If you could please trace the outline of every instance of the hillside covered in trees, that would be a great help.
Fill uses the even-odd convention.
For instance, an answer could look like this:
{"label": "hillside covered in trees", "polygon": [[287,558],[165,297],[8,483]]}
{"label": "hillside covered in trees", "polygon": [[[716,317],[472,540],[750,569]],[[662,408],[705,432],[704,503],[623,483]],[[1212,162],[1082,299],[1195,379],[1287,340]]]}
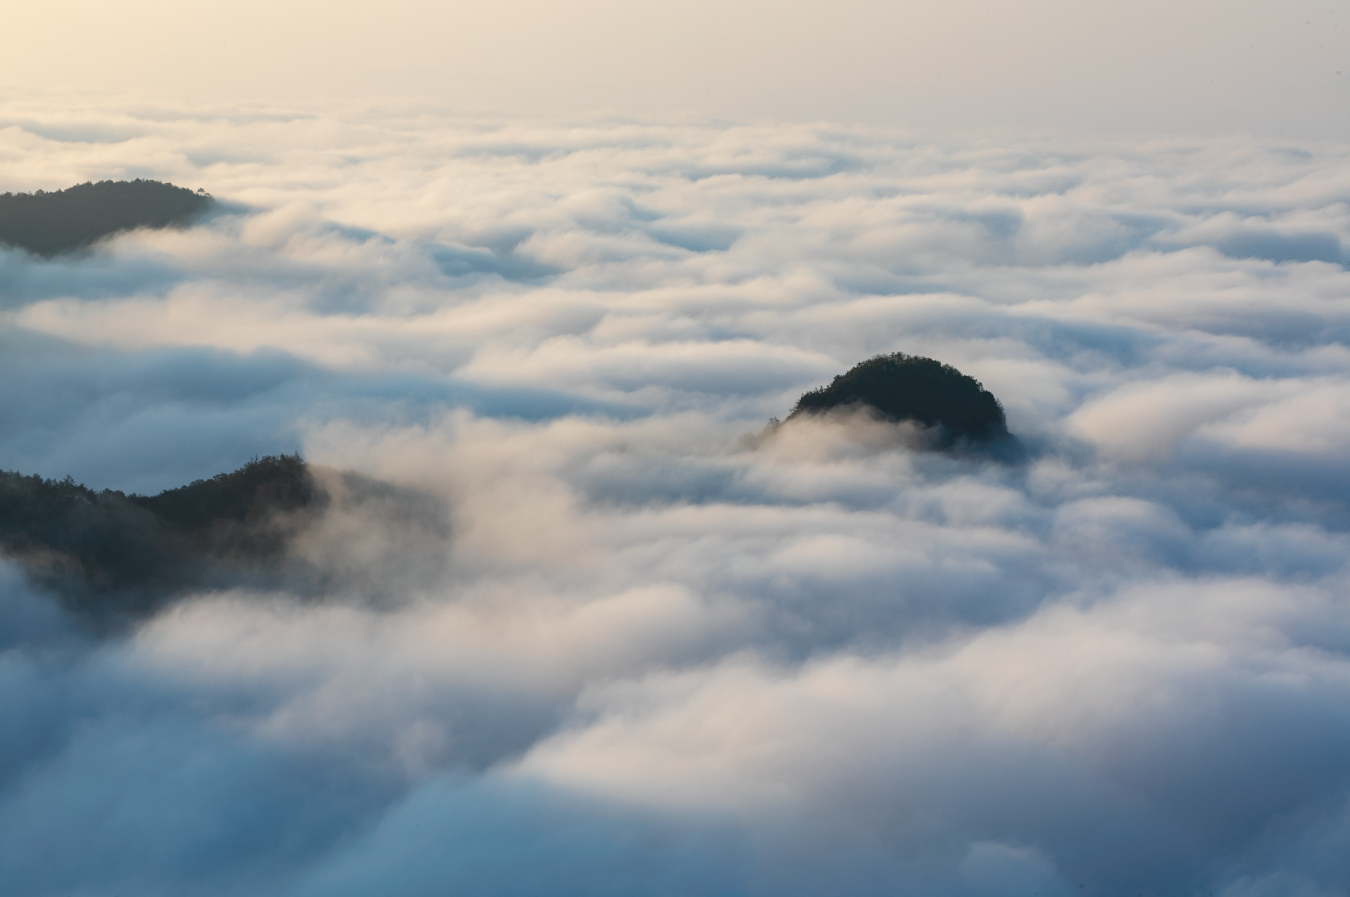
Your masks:
{"label": "hillside covered in trees", "polygon": [[876,356],[835,377],[830,384],[802,395],[788,419],[846,408],[867,408],[882,418],[893,421],[913,421],[934,430],[939,448],[947,448],[960,444],[983,446],[1012,441],[1001,404],[980,382],[953,367],[930,358],[896,353]]}
{"label": "hillside covered in trees", "polygon": [[161,228],[187,225],[211,208],[215,200],[208,194],[157,181],[137,179],[133,181],[112,181],[88,182],[62,190],[0,194],[0,242],[46,257],[83,248],[113,234],[138,228]]}
{"label": "hillside covered in trees", "polygon": [[296,454],[256,458],[237,470],[149,496],[92,490],[68,477],[61,481],[15,472],[0,472],[0,555],[21,566],[29,582],[98,630],[111,631],[145,618],[187,596],[222,589],[242,588],[264,594],[286,593],[309,601],[333,597],[382,606],[433,581],[445,567],[449,534],[448,510],[438,497],[347,471],[311,466]]}
{"label": "hillside covered in trees", "polygon": [[0,550],[25,567],[32,581],[60,596],[68,608],[106,623],[151,612],[177,591],[206,583],[223,584],[279,562],[296,527],[297,515],[315,503],[317,490],[305,463],[298,455],[258,458],[239,469],[150,497],[110,490],[96,492],[67,478],[61,481],[13,472],[0,472]]}

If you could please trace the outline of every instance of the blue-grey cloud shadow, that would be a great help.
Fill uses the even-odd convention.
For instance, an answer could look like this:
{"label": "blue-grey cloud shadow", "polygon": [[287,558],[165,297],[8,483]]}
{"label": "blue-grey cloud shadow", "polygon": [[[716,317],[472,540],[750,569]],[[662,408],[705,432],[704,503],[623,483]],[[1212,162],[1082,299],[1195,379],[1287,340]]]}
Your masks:
{"label": "blue-grey cloud shadow", "polygon": [[492,387],[434,372],[394,371],[359,373],[331,370],[274,350],[242,354],[201,347],[175,347],[133,353],[92,347],[12,328],[0,333],[0,467],[57,478],[69,474],[94,487],[153,492],[237,467],[252,456],[299,450],[306,427],[342,418],[364,424],[428,424],[450,408],[466,408],[481,416],[541,421],[578,413],[627,419],[645,412],[641,408],[594,401],[558,390]]}
{"label": "blue-grey cloud shadow", "polygon": [[1345,257],[1340,239],[1335,233],[1325,232],[1286,233],[1274,230],[1255,231],[1251,230],[1236,233],[1217,241],[1214,246],[1225,255],[1234,258],[1251,258],[1268,260],[1274,262],[1325,262],[1339,265],[1344,264]]}
{"label": "blue-grey cloud shadow", "polygon": [[427,244],[424,250],[445,276],[457,278],[478,275],[495,275],[509,281],[528,282],[541,280],[561,273],[561,269],[512,252],[499,253],[485,248],[434,243]]}

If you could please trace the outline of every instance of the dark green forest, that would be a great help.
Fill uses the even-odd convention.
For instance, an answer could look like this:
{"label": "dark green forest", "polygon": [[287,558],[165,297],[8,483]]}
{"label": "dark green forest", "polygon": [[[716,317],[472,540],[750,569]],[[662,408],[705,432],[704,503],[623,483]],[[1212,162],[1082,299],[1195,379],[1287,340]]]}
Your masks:
{"label": "dark green forest", "polygon": [[227,585],[243,581],[280,563],[304,513],[320,497],[305,462],[297,454],[257,458],[238,470],[152,496],[92,490],[67,478],[60,481],[14,472],[0,472],[0,550],[23,565],[34,583],[58,596],[69,610],[107,626],[152,613],[177,593],[193,587]]}
{"label": "dark green forest", "polygon": [[940,447],[950,447],[959,443],[987,444],[1011,439],[1001,404],[980,382],[953,367],[930,358],[895,353],[874,357],[835,377],[829,385],[804,393],[789,416],[789,420],[800,415],[823,413],[837,408],[868,407],[883,418],[894,421],[914,421],[937,430]]}
{"label": "dark green forest", "polygon": [[196,192],[160,181],[138,179],[133,181],[112,181],[88,182],[62,190],[0,194],[0,242],[46,257],[81,249],[115,233],[140,228],[161,228],[187,225],[211,208],[215,200],[203,191]]}

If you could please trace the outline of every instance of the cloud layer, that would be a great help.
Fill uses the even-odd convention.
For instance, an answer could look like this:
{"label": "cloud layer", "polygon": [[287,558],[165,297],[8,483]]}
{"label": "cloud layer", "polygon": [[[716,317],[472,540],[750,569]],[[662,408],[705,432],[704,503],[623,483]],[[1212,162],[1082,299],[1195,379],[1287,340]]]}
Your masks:
{"label": "cloud layer", "polygon": [[[1339,894],[1350,881],[1350,637],[1346,558],[1350,557],[1350,150],[1235,143],[961,144],[848,128],[451,119],[433,110],[48,112],[16,102],[0,109],[6,190],[51,189],[93,178],[152,176],[214,193],[224,210],[193,230],[124,234],[92,254],[43,262],[6,249],[0,257],[0,466],[148,493],[282,451],[427,493],[451,509],[448,535],[374,503],[340,503],[300,550],[336,583],[327,598],[239,590],[198,595],[122,638],[94,640],[9,565],[0,570],[0,892],[19,894],[871,894]],[[1001,401],[1030,458],[1017,465],[912,451],[904,431],[864,419],[800,420],[763,432],[800,394],[875,353],[931,355],[979,378]]]}

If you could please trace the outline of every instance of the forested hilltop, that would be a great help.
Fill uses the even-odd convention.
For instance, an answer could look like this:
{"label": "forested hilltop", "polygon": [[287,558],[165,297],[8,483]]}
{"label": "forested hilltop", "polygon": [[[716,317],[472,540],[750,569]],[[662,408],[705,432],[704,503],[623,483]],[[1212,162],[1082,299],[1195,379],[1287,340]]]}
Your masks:
{"label": "forested hilltop", "polygon": [[830,384],[803,394],[788,419],[805,415],[825,413],[835,409],[866,408],[882,418],[893,421],[913,421],[932,430],[938,447],[949,448],[959,444],[975,446],[999,444],[1009,448],[1016,439],[1009,433],[1001,404],[980,382],[951,366],[930,358],[894,353],[874,357],[835,377]]}
{"label": "forested hilltop", "polygon": [[422,588],[437,577],[447,561],[448,509],[438,497],[353,473],[312,466],[295,454],[256,458],[238,469],[151,496],[92,490],[68,477],[61,481],[15,472],[0,472],[0,556],[20,565],[30,583],[98,630],[113,631],[147,617],[192,594],[237,587],[263,594],[283,592],[309,601],[338,597],[381,605],[398,592]]}
{"label": "forested hilltop", "polygon": [[157,181],[137,179],[133,181],[111,181],[89,182],[53,192],[15,193],[0,194],[0,242],[46,257],[83,248],[115,233],[140,228],[161,228],[186,225],[212,207],[214,200],[209,194]]}
{"label": "forested hilltop", "polygon": [[280,560],[302,512],[316,500],[316,487],[304,461],[297,455],[257,458],[238,470],[152,496],[129,495],[113,490],[94,491],[68,478],[60,481],[14,472],[0,472],[0,551],[22,564],[33,581],[59,595],[69,609],[107,621],[150,613],[174,593],[197,584],[231,580]]}

